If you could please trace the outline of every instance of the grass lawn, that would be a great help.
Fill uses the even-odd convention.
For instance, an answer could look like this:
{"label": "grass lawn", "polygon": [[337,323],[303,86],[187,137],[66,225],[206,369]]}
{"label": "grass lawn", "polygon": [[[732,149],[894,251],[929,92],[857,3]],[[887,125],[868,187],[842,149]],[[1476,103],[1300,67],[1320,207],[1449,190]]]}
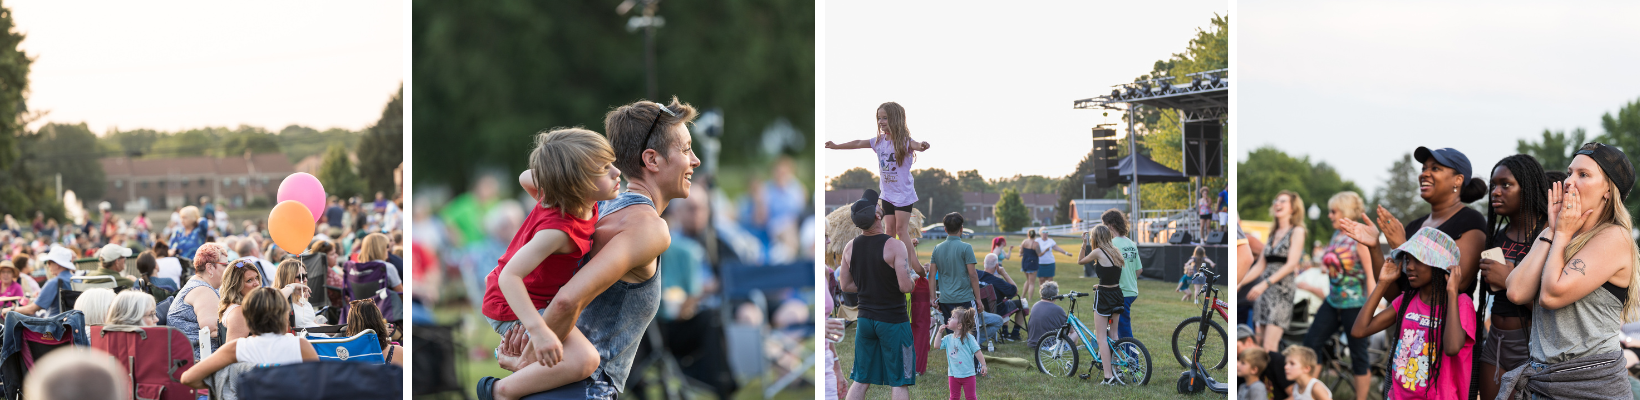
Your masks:
{"label": "grass lawn", "polygon": [[[1181,294],[1174,292],[1174,283],[1140,279],[1139,296],[1133,306],[1133,326],[1135,337],[1143,343],[1150,354],[1152,366],[1150,384],[1143,386],[1109,387],[1099,385],[1100,374],[1096,368],[1092,379],[1082,380],[1075,377],[1052,377],[1035,370],[1034,353],[1022,342],[998,342],[995,352],[986,352],[990,374],[979,378],[977,386],[982,398],[1081,398],[1113,396],[1126,399],[1175,399],[1184,396],[1176,393],[1176,381],[1184,369],[1175,360],[1171,348],[1171,335],[1180,322],[1200,313],[1200,306],[1179,300]],[[914,399],[949,398],[945,357],[936,345],[929,353],[926,374],[919,377],[912,391]],[[1097,282],[1097,278],[1081,278],[1082,268],[1059,254],[1056,281],[1060,283],[1061,293],[1072,291],[1091,292]],[[853,330],[851,326],[844,341],[836,345],[839,362],[845,377],[854,363]],[[1075,312],[1091,330],[1096,315],[1092,310],[1093,296],[1078,299]],[[1025,284],[1017,255],[1003,264],[1018,284]],[[918,247],[919,258],[926,263],[939,240],[924,240]],[[982,260],[989,247],[988,240],[977,237],[966,241],[975,246],[976,259]],[[1077,238],[1056,238],[1064,249],[1074,254],[1081,244]],[[888,399],[891,391],[885,387],[873,387],[867,398]],[[1092,357],[1084,351],[1080,358],[1079,374],[1090,370]],[[1211,371],[1215,379],[1228,383],[1228,368]],[[996,356],[1024,360],[1020,365],[1010,365],[995,361]],[[1008,236],[1009,244],[1022,243],[1022,237]],[[1194,396],[1227,397],[1208,392]],[[1217,320],[1222,327],[1232,329],[1225,321]]]}
{"label": "grass lawn", "polygon": [[[500,335],[495,333],[480,314],[463,302],[458,303],[448,303],[435,309],[435,319],[441,324],[460,322],[462,327],[457,333],[458,341],[464,345],[468,354],[458,354],[457,357],[464,360],[458,367],[458,373],[467,393],[472,395],[478,379],[485,376],[504,377],[511,373],[499,367],[491,354],[500,341]],[[775,396],[775,399],[811,399],[815,396],[813,385],[793,384]],[[735,399],[762,399],[763,383],[758,380],[745,385],[735,395]],[[649,398],[665,398],[660,388],[652,388]],[[710,392],[691,393],[693,398],[708,398],[712,396]],[[478,354],[480,359],[471,359],[466,356]],[[810,340],[806,343],[811,349],[814,341]],[[810,376],[816,373],[816,369],[811,368]]]}

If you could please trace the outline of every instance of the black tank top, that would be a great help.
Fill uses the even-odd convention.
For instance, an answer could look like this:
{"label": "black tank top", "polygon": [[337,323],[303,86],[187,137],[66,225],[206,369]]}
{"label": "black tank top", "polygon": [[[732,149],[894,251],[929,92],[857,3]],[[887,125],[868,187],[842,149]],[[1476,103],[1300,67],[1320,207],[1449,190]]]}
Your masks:
{"label": "black tank top", "polygon": [[[1112,285],[1119,285],[1122,269],[1121,267],[1113,265],[1106,266],[1100,264],[1096,257],[1093,264],[1094,265],[1095,273],[1099,280],[1099,285],[1103,286]],[[1111,257],[1107,253],[1106,257]]]}
{"label": "black tank top", "polygon": [[895,324],[909,322],[904,293],[900,290],[896,274],[897,270],[885,262],[883,251],[889,236],[883,234],[858,236],[853,240],[849,271],[858,288],[860,317],[879,322]]}

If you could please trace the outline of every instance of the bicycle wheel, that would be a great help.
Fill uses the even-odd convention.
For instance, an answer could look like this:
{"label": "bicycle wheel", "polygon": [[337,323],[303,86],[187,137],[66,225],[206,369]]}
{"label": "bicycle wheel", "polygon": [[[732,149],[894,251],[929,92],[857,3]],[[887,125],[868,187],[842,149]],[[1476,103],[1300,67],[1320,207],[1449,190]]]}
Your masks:
{"label": "bicycle wheel", "polygon": [[1071,376],[1077,370],[1079,351],[1064,330],[1041,338],[1037,346],[1035,358],[1036,364],[1040,371],[1051,376]]}
{"label": "bicycle wheel", "polygon": [[1113,348],[1113,363],[1114,372],[1122,377],[1124,382],[1131,384],[1147,385],[1151,375],[1151,357],[1144,345],[1135,338],[1123,338],[1118,340]]}
{"label": "bicycle wheel", "polygon": [[1178,364],[1189,369],[1191,353],[1199,342],[1201,349],[1200,361],[1203,366],[1210,369],[1221,369],[1226,366],[1228,341],[1226,333],[1216,321],[1209,320],[1205,322],[1207,330],[1204,337],[1198,338],[1202,328],[1202,320],[1199,316],[1190,318],[1180,323],[1173,334],[1172,341],[1172,349]]}

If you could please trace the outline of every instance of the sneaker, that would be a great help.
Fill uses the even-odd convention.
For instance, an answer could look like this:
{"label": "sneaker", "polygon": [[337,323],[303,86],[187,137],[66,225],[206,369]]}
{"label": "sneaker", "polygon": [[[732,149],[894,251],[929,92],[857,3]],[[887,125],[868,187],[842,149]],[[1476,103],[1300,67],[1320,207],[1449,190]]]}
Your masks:
{"label": "sneaker", "polygon": [[1117,385],[1121,385],[1125,386],[1127,384],[1122,381],[1119,375],[1118,375],[1103,379],[1101,382],[1100,385],[1110,385],[1114,386]]}

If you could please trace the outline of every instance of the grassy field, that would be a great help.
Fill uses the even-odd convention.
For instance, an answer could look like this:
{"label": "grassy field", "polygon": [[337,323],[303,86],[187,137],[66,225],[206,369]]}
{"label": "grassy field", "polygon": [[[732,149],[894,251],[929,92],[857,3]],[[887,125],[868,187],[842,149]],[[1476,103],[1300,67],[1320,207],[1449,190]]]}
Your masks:
{"label": "grassy field", "polygon": [[[1175,360],[1171,348],[1171,334],[1182,320],[1200,314],[1199,305],[1181,301],[1173,283],[1153,280],[1139,280],[1139,298],[1134,303],[1133,335],[1144,344],[1151,356],[1152,368],[1150,383],[1144,386],[1109,387],[1098,385],[1099,373],[1095,370],[1093,379],[1083,380],[1074,377],[1051,377],[1035,370],[1034,355],[1023,342],[998,342],[995,352],[986,352],[990,374],[979,378],[977,386],[981,398],[1083,398],[1113,396],[1126,399],[1176,399],[1184,396],[1176,392],[1176,381],[1184,369]],[[946,359],[936,346],[929,354],[926,374],[919,377],[912,391],[914,399],[948,398]],[[1060,283],[1061,293],[1072,291],[1091,292],[1097,282],[1096,278],[1081,278],[1081,265],[1070,264],[1066,256],[1058,255],[1056,282]],[[853,330],[851,326],[844,341],[836,345],[839,363],[846,377],[853,364]],[[1079,299],[1074,311],[1092,330],[1092,304],[1091,297]],[[1017,256],[1003,264],[1021,286],[1024,278]],[[966,241],[974,245],[977,259],[983,260],[990,247],[986,240],[977,237]],[[926,262],[938,240],[925,240],[918,247],[919,257]],[[867,397],[871,399],[888,399],[891,391],[885,387],[873,387]],[[1074,254],[1079,246],[1078,238],[1059,238],[1062,247]],[[1091,367],[1091,356],[1084,351],[1080,358],[1079,373],[1086,373]],[[1228,383],[1229,368],[1212,371],[1215,379]],[[996,357],[1020,359],[1025,362],[1010,365],[995,361]],[[1193,397],[1228,397],[1206,392]],[[1009,244],[1019,244],[1022,238],[1009,236]],[[1232,328],[1220,320],[1220,324],[1228,330]]]}
{"label": "grassy field", "polygon": [[[500,336],[493,331],[481,315],[464,303],[450,303],[435,309],[435,319],[441,324],[460,323],[462,328],[457,334],[459,340],[465,347],[471,357],[457,356],[466,360],[458,365],[458,374],[468,394],[472,395],[477,380],[485,376],[504,377],[511,373],[501,368],[491,354],[500,341]],[[813,385],[794,384],[778,394],[773,399],[812,399],[814,395]],[[758,380],[745,385],[734,395],[736,399],[761,399],[764,384]],[[660,388],[654,388],[647,398],[664,398]],[[693,398],[709,398],[712,394],[708,392],[691,393]],[[814,342],[810,340],[805,344],[812,348]],[[810,376],[817,372],[811,367]]]}

